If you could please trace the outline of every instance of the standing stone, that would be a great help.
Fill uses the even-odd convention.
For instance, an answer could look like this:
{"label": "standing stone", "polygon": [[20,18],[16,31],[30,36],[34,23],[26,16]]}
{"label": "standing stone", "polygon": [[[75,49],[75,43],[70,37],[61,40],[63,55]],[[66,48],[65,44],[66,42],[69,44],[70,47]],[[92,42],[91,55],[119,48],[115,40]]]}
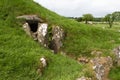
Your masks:
{"label": "standing stone", "polygon": [[64,32],[63,29],[58,26],[53,26],[52,29],[52,36],[53,34],[52,39],[52,43],[54,44],[52,44],[54,48],[54,53],[57,53],[62,45],[62,40],[64,36]]}
{"label": "standing stone", "polygon": [[115,61],[119,67],[120,65],[120,46],[114,49],[115,59]]}
{"label": "standing stone", "polygon": [[32,38],[31,34],[31,30],[29,24],[26,22],[27,23],[23,24],[23,28],[27,35],[31,36]]}
{"label": "standing stone", "polygon": [[38,42],[40,43],[45,47],[47,47],[47,44],[45,40],[46,40],[47,31],[48,25],[47,23],[38,23],[38,27],[37,34]]}

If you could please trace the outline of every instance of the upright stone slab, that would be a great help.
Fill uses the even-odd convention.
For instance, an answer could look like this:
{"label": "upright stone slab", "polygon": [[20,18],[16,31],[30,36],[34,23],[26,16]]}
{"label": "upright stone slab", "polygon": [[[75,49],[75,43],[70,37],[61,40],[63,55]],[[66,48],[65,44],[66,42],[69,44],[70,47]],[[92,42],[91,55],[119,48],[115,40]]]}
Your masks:
{"label": "upright stone slab", "polygon": [[27,35],[31,36],[31,32],[29,24],[26,22],[27,23],[23,24],[23,28]]}
{"label": "upright stone slab", "polygon": [[120,46],[118,46],[118,47],[114,49],[115,59],[115,61],[119,67],[120,65]]}
{"label": "upright stone slab", "polygon": [[64,36],[64,32],[63,29],[58,26],[53,26],[52,29],[52,36],[53,34],[52,39],[52,43],[54,44],[52,44],[54,48],[54,53],[57,53],[60,49],[60,48],[62,45],[62,41]]}
{"label": "upright stone slab", "polygon": [[47,47],[47,43],[46,38],[48,25],[47,23],[40,23],[38,24],[37,37],[39,43],[40,43],[45,47]]}

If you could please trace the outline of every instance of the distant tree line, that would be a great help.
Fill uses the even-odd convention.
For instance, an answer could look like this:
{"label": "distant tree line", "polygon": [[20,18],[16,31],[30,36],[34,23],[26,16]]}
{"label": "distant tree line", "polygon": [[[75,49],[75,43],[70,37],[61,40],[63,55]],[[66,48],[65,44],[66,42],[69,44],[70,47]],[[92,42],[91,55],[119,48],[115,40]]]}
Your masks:
{"label": "distant tree line", "polygon": [[117,12],[114,12],[110,14],[108,14],[103,17],[95,17],[91,14],[83,14],[83,16],[81,17],[69,17],[67,18],[74,19],[79,22],[85,21],[86,24],[88,24],[88,21],[101,22],[105,22],[109,24],[110,28],[111,28],[115,20],[116,21],[120,21],[120,11],[115,11]]}
{"label": "distant tree line", "polygon": [[120,12],[114,12],[110,14],[108,14],[106,15],[103,20],[107,22],[109,25],[111,29],[112,26],[114,21],[119,21],[120,19]]}

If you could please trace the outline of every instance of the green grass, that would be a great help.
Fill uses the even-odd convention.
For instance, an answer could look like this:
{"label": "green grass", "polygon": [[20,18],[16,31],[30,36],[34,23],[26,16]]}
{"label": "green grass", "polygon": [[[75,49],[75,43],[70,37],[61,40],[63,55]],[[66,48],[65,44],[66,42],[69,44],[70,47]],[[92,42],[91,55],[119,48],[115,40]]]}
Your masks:
{"label": "green grass", "polygon": [[[21,26],[21,24],[15,17],[19,15],[28,14],[34,14],[43,15],[44,13],[43,19],[46,15],[46,11],[48,14],[55,14],[55,16],[59,16],[52,12],[50,12],[42,7],[37,5],[36,4],[29,0],[16,0],[12,1],[6,0],[1,0],[0,3],[0,44],[1,48],[0,49],[0,80],[63,80],[61,79],[67,80],[71,80],[75,79],[81,75],[81,72],[82,66],[75,61],[76,60],[71,60],[70,58],[59,55],[55,55],[49,50],[40,46],[37,42],[34,41],[26,35]],[[47,68],[45,68],[45,70],[42,76],[41,76],[36,73],[37,69],[39,66],[39,60],[41,56],[45,56],[48,60],[48,64],[49,64]],[[16,6],[17,4],[17,7],[13,7]],[[46,17],[45,19],[47,20]],[[40,12],[41,10],[41,14]]]}
{"label": "green grass", "polygon": [[110,72],[110,75],[109,76],[111,80],[120,80],[120,67],[113,67]]}
{"label": "green grass", "polygon": [[[89,57],[89,53],[95,49],[102,50],[103,50],[104,53],[107,49],[109,53],[111,49],[112,50],[115,46],[119,45],[120,41],[119,40],[119,36],[120,38],[119,32],[117,32],[113,30],[104,30],[100,28],[93,27],[89,25],[88,26],[84,25],[81,25],[81,23],[79,27],[75,27],[71,29],[72,28],[66,29],[69,31],[67,35],[68,36],[70,37],[67,37],[64,43],[65,44],[63,48],[66,51],[69,55],[69,53],[74,55],[77,56],[82,54],[87,56],[88,55]],[[113,43],[110,41],[114,40],[115,42]]]}
{"label": "green grass", "polygon": [[[62,79],[67,80],[72,80],[79,76],[80,76],[81,72],[82,66],[75,61],[70,59],[71,58],[60,56],[62,55],[55,55],[48,50],[42,47],[30,38],[24,34],[26,33],[24,32],[23,32],[22,28],[19,27],[13,28],[2,25],[0,27],[0,47],[1,45],[0,52],[0,80],[22,80],[20,79],[27,80],[57,80],[55,79],[60,80]],[[45,70],[45,71],[42,77],[41,77],[36,73],[37,69],[39,66],[39,58],[43,56],[45,56],[48,60],[49,65],[48,66]]]}
{"label": "green grass", "polygon": [[120,22],[114,22],[112,28],[109,27],[109,24],[105,23],[96,23],[92,25],[95,27],[103,28],[104,27],[106,29],[116,30],[120,29]]}
{"label": "green grass", "polygon": [[[39,5],[31,0],[0,0],[0,51],[0,80],[22,80],[20,79],[27,80],[74,80],[84,74],[81,70],[85,67],[79,64],[74,60],[68,57],[63,56],[59,54],[55,55],[49,50],[40,46],[37,42],[34,41],[26,35],[22,28],[22,22],[16,19],[16,17],[21,15],[28,14],[35,14],[39,16],[50,25],[58,25],[62,27],[65,31],[67,34],[65,39],[63,42],[63,46],[61,50],[65,52],[67,55],[71,55],[75,57],[81,56],[85,56],[90,57],[91,55],[91,51],[96,50],[101,50],[104,54],[105,56],[110,54],[114,47],[118,46],[120,42],[119,37],[120,39],[120,35],[119,32],[113,29],[104,29],[104,30],[97,25],[98,27],[95,27],[91,25],[87,25],[80,23],[77,22],[73,20],[70,20],[62,16],[60,16],[55,13],[50,11]],[[37,69],[39,65],[39,58],[41,57],[43,56],[47,57],[49,65],[48,66],[45,70],[42,76],[39,76],[36,72]],[[110,41],[114,40],[114,42]]]}

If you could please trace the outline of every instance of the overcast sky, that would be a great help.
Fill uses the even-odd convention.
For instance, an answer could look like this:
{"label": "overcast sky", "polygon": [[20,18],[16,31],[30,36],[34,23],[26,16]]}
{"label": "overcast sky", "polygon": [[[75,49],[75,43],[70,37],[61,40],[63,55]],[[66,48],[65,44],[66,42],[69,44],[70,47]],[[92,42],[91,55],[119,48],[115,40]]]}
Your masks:
{"label": "overcast sky", "polygon": [[120,0],[33,0],[37,2],[43,6],[61,15],[69,17],[76,17],[76,16],[78,17],[84,15],[82,14],[90,13],[97,17],[100,17],[105,15],[109,13],[111,13],[115,11],[120,11]]}

